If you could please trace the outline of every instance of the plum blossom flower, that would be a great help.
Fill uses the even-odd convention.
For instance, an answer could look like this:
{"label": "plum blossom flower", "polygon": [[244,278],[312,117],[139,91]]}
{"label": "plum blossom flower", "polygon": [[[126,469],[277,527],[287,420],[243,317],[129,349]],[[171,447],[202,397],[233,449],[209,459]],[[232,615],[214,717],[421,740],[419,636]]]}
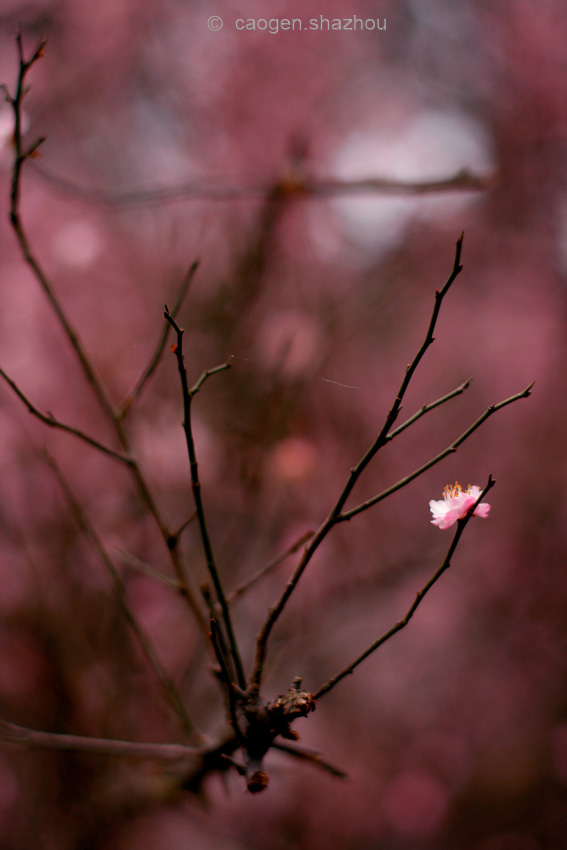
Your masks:
{"label": "plum blossom flower", "polygon": [[[443,492],[443,500],[436,501],[432,499],[429,503],[430,510],[433,516],[432,523],[442,529],[447,529],[460,519],[464,518],[481,494],[481,489],[475,485],[469,485],[464,491],[457,481],[455,484],[446,486]],[[473,515],[483,518],[489,517],[490,505],[481,502],[475,509]]]}

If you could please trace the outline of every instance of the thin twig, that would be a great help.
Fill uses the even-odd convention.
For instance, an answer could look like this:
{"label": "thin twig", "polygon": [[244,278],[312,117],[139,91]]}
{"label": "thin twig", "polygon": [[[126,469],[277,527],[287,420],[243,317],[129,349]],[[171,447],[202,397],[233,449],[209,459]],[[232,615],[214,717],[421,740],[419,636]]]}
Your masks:
{"label": "thin twig", "polygon": [[11,378],[0,368],[0,375],[9,385],[15,393],[26,406],[31,414],[48,426],[72,434],[103,453],[120,462],[128,466],[132,465],[132,459],[102,444],[84,432],[71,426],[67,425],[54,417],[51,413],[44,414],[35,407]]}
{"label": "thin twig", "polygon": [[341,769],[322,759],[318,752],[307,748],[300,747],[277,741],[272,744],[272,748],[278,750],[298,759],[306,761],[338,778],[346,778],[347,774]]}
{"label": "thin twig", "polygon": [[458,520],[458,526],[448,551],[440,567],[418,593],[405,616],[373,643],[360,655],[343,670],[334,676],[313,694],[313,698],[317,700],[327,693],[344,678],[352,673],[357,666],[389,639],[407,625],[425,596],[442,575],[450,566],[450,562],[465,528],[472,517],[475,509],[495,483],[490,475],[487,484],[475,502],[464,517]]}
{"label": "thin twig", "polygon": [[243,595],[257,583],[271,572],[293,554],[305,543],[314,536],[314,531],[308,531],[303,534],[285,550],[277,556],[272,559],[251,577],[232,591],[227,597],[227,602],[231,602]]}
{"label": "thin twig", "polygon": [[244,740],[239,726],[236,707],[236,695],[231,674],[228,665],[230,658],[227,654],[224,648],[224,641],[216,619],[211,615],[210,623],[211,629],[211,640],[219,663],[221,679],[224,685],[228,701],[228,709],[231,725],[239,741],[244,745]]}
{"label": "thin twig", "polygon": [[222,633],[215,618],[211,614],[210,623],[210,636],[217,660],[219,664],[221,678],[227,690],[230,691],[233,679],[228,666],[228,658],[225,647]]}
{"label": "thin twig", "polygon": [[[162,335],[148,364],[137,383],[134,389],[125,400],[120,407],[117,416],[122,419],[126,416],[133,403],[135,402],[154,373],[158,365],[166,345],[170,329],[170,324],[166,321]],[[191,266],[185,275],[171,313],[174,318],[177,315],[199,266],[199,262],[195,261]]]}
{"label": "thin twig", "polygon": [[445,403],[465,391],[471,383],[472,378],[469,379],[449,393],[433,402],[426,404],[411,417],[395,429],[387,434],[386,438],[389,442],[392,440],[416,421],[428,412]]}
{"label": "thin twig", "polygon": [[155,673],[171,706],[181,721],[185,730],[191,734],[200,736],[188,714],[178,690],[165,668],[152,639],[138,621],[128,602],[126,589],[121,577],[96,530],[86,514],[54,459],[45,451],[46,461],[54,473],[64,493],[79,526],[95,548],[113,583],[116,596],[119,605],[145,656]]}
{"label": "thin twig", "polygon": [[115,547],[124,563],[133,569],[138,571],[150,577],[155,579],[177,592],[180,588],[179,582],[175,579],[171,578],[149,564],[135,555],[122,549]]}
{"label": "thin twig", "polygon": [[195,510],[173,533],[172,536],[176,541],[180,537],[184,530],[193,522],[194,522],[197,517],[197,513]]}
{"label": "thin twig", "polygon": [[174,329],[177,335],[177,343],[173,350],[176,356],[181,383],[184,413],[183,427],[185,434],[190,466],[191,483],[199,527],[207,568],[215,589],[216,596],[220,607],[238,683],[241,688],[245,688],[245,680],[239,652],[232,624],[228,605],[217,568],[207,527],[201,492],[196,452],[192,430],[191,413],[192,399],[209,376],[219,371],[229,368],[231,360],[216,368],[206,371],[192,389],[189,389],[183,354],[183,332],[169,312],[166,305],[164,316]]}
{"label": "thin twig", "polygon": [[521,392],[501,402],[491,405],[466,431],[447,448],[412,473],[402,479],[386,490],[348,511],[344,511],[336,518],[336,522],[348,521],[358,514],[368,509],[408,484],[450,454],[455,452],[462,443],[495,412],[514,402],[529,397],[533,382]]}
{"label": "thin twig", "polygon": [[222,371],[229,369],[232,365],[234,358],[233,354],[223,363],[217,366],[207,370],[205,370],[197,381],[189,391],[190,396],[192,397],[197,394],[209,377]]}
{"label": "thin twig", "polygon": [[236,680],[235,670],[232,657],[227,645],[223,630],[219,625],[215,617],[215,605],[210,587],[206,582],[200,586],[201,593],[209,611],[210,627],[209,637],[216,657],[219,664],[220,671],[219,680],[224,690],[225,696],[227,687],[230,687]]}
{"label": "thin twig", "polygon": [[279,600],[269,611],[267,618],[257,636],[254,668],[251,676],[249,688],[252,693],[259,693],[269,636],[274,625],[284,609],[289,598],[295,589],[312,556],[336,522],[355,484],[364,470],[377,453],[388,441],[388,436],[399,414],[403,398],[418,365],[434,339],[433,335],[442,302],[462,268],[461,257],[463,233],[456,244],[453,268],[446,282],[440,291],[436,289],[432,313],[424,340],[413,360],[406,368],[405,374],[393,404],[387,416],[383,427],[374,442],[355,467],[351,469],[349,477],[335,505],[307,546],[301,559]]}

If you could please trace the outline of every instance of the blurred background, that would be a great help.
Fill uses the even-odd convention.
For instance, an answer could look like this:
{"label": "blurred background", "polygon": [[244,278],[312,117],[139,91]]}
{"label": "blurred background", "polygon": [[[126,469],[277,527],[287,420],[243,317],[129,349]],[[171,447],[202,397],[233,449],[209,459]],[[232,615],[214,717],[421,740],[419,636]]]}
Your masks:
{"label": "blurred background", "polygon": [[[467,392],[425,417],[381,452],[362,478],[348,506],[380,492],[444,449],[488,407],[536,382],[532,396],[498,412],[453,455],[389,499],[335,530],[317,553],[271,637],[264,695],[285,693],[295,675],[313,692],[401,617],[445,556],[452,535],[431,526],[428,502],[456,480],[482,486],[494,475],[490,520],[470,522],[450,570],[427,597],[410,624],[319,702],[316,713],[296,724],[302,741],[349,774],[343,781],[278,753],[268,756],[269,790],[252,797],[234,772],[206,779],[200,796],[168,794],[168,767],[84,754],[4,749],[0,750],[0,831],[2,848],[201,850],[334,850],[543,850],[567,843],[566,558],[565,317],[567,274],[567,76],[565,11],[562,1],[358,0],[357,4],[218,0],[214,5],[178,0],[0,0],[0,77],[13,92],[17,73],[16,29],[21,25],[27,52],[47,34],[46,54],[32,71],[25,109],[26,141],[46,134],[40,157],[25,166],[21,210],[31,244],[117,407],[132,392],[163,331],[163,304],[173,304],[190,263],[201,261],[179,315],[190,381],[233,354],[233,368],[210,379],[194,402],[194,426],[205,504],[219,570],[228,593],[325,518],[355,464],[376,436],[428,325],[434,295],[452,269],[456,239],[465,230],[462,272],[443,306],[435,340],[407,395],[402,418],[473,377]],[[129,605],[151,637],[199,727],[213,738],[225,729],[223,706],[200,631],[182,599],[143,564],[173,577],[168,551],[126,468],[74,438],[38,422],[4,380],[0,386],[0,706],[2,719],[44,731],[141,741],[186,741],[117,604],[105,566],[42,451],[47,449],[125,582]],[[0,365],[36,407],[118,449],[117,441],[8,225],[12,118],[7,104],[1,110]],[[192,509],[176,363],[167,346],[159,368],[123,421],[149,486],[171,529],[182,526]],[[234,625],[249,672],[256,632],[294,567],[292,557],[233,604]],[[429,193],[331,189],[331,182],[375,179],[420,183],[454,178],[466,170],[486,188]],[[207,579],[196,527],[190,524],[181,536],[182,557],[196,587]],[[355,15],[369,24],[358,30],[328,29],[320,17],[342,21]],[[302,30],[269,22],[300,18]]]}

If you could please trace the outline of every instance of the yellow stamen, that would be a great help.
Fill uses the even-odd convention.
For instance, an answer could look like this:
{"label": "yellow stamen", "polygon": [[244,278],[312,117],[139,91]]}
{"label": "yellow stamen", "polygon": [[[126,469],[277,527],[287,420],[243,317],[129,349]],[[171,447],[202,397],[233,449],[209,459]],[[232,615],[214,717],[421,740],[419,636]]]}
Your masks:
{"label": "yellow stamen", "polygon": [[[444,499],[449,500],[447,499],[458,497],[463,491],[461,486],[457,480],[454,485],[448,485],[444,488],[443,495]],[[464,492],[470,495],[472,490],[472,485],[469,484]]]}
{"label": "yellow stamen", "polygon": [[457,497],[462,491],[461,485],[457,482],[453,485],[447,485],[444,489],[443,493],[443,497],[446,499]]}

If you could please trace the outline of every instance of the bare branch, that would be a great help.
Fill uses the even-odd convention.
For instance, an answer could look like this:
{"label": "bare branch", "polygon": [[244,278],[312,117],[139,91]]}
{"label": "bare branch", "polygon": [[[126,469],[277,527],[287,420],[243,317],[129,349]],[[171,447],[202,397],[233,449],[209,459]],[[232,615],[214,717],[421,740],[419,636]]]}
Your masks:
{"label": "bare branch", "polygon": [[184,413],[183,427],[185,434],[190,466],[192,488],[199,527],[208,572],[212,580],[220,607],[238,683],[241,688],[245,688],[245,682],[242,664],[232,624],[228,605],[217,568],[207,527],[201,493],[201,486],[199,478],[198,467],[191,422],[191,403],[193,397],[209,374],[229,367],[230,361],[216,369],[204,374],[191,391],[189,388],[183,356],[183,331],[165,307],[164,316],[174,329],[177,335],[177,343],[173,350],[176,356],[181,381]]}
{"label": "bare branch", "polygon": [[51,413],[45,414],[38,410],[24,394],[10,377],[0,368],[0,375],[9,385],[20,399],[26,406],[31,414],[50,427],[64,431],[77,437],[98,450],[116,460],[128,466],[132,465],[132,459],[116,451],[105,446],[79,429],[74,428],[63,423],[54,417]]}
{"label": "bare branch", "polygon": [[458,526],[446,556],[438,569],[425,585],[417,594],[405,617],[399,621],[372,644],[342,671],[334,676],[313,694],[314,699],[318,700],[327,693],[344,678],[352,673],[358,665],[395,634],[407,625],[425,596],[442,575],[450,566],[450,562],[466,526],[472,517],[475,509],[495,483],[490,475],[488,481],[478,498],[463,518],[458,520]]}
{"label": "bare branch", "polygon": [[[170,329],[170,325],[166,320],[164,329],[160,339],[157,344],[154,353],[134,389],[121,405],[117,415],[121,420],[125,417],[132,405],[141,394],[147,383],[154,373],[158,365],[166,345]],[[199,262],[195,261],[189,269],[184,278],[175,302],[171,315],[175,318],[183,302],[197,270],[199,266]]]}

